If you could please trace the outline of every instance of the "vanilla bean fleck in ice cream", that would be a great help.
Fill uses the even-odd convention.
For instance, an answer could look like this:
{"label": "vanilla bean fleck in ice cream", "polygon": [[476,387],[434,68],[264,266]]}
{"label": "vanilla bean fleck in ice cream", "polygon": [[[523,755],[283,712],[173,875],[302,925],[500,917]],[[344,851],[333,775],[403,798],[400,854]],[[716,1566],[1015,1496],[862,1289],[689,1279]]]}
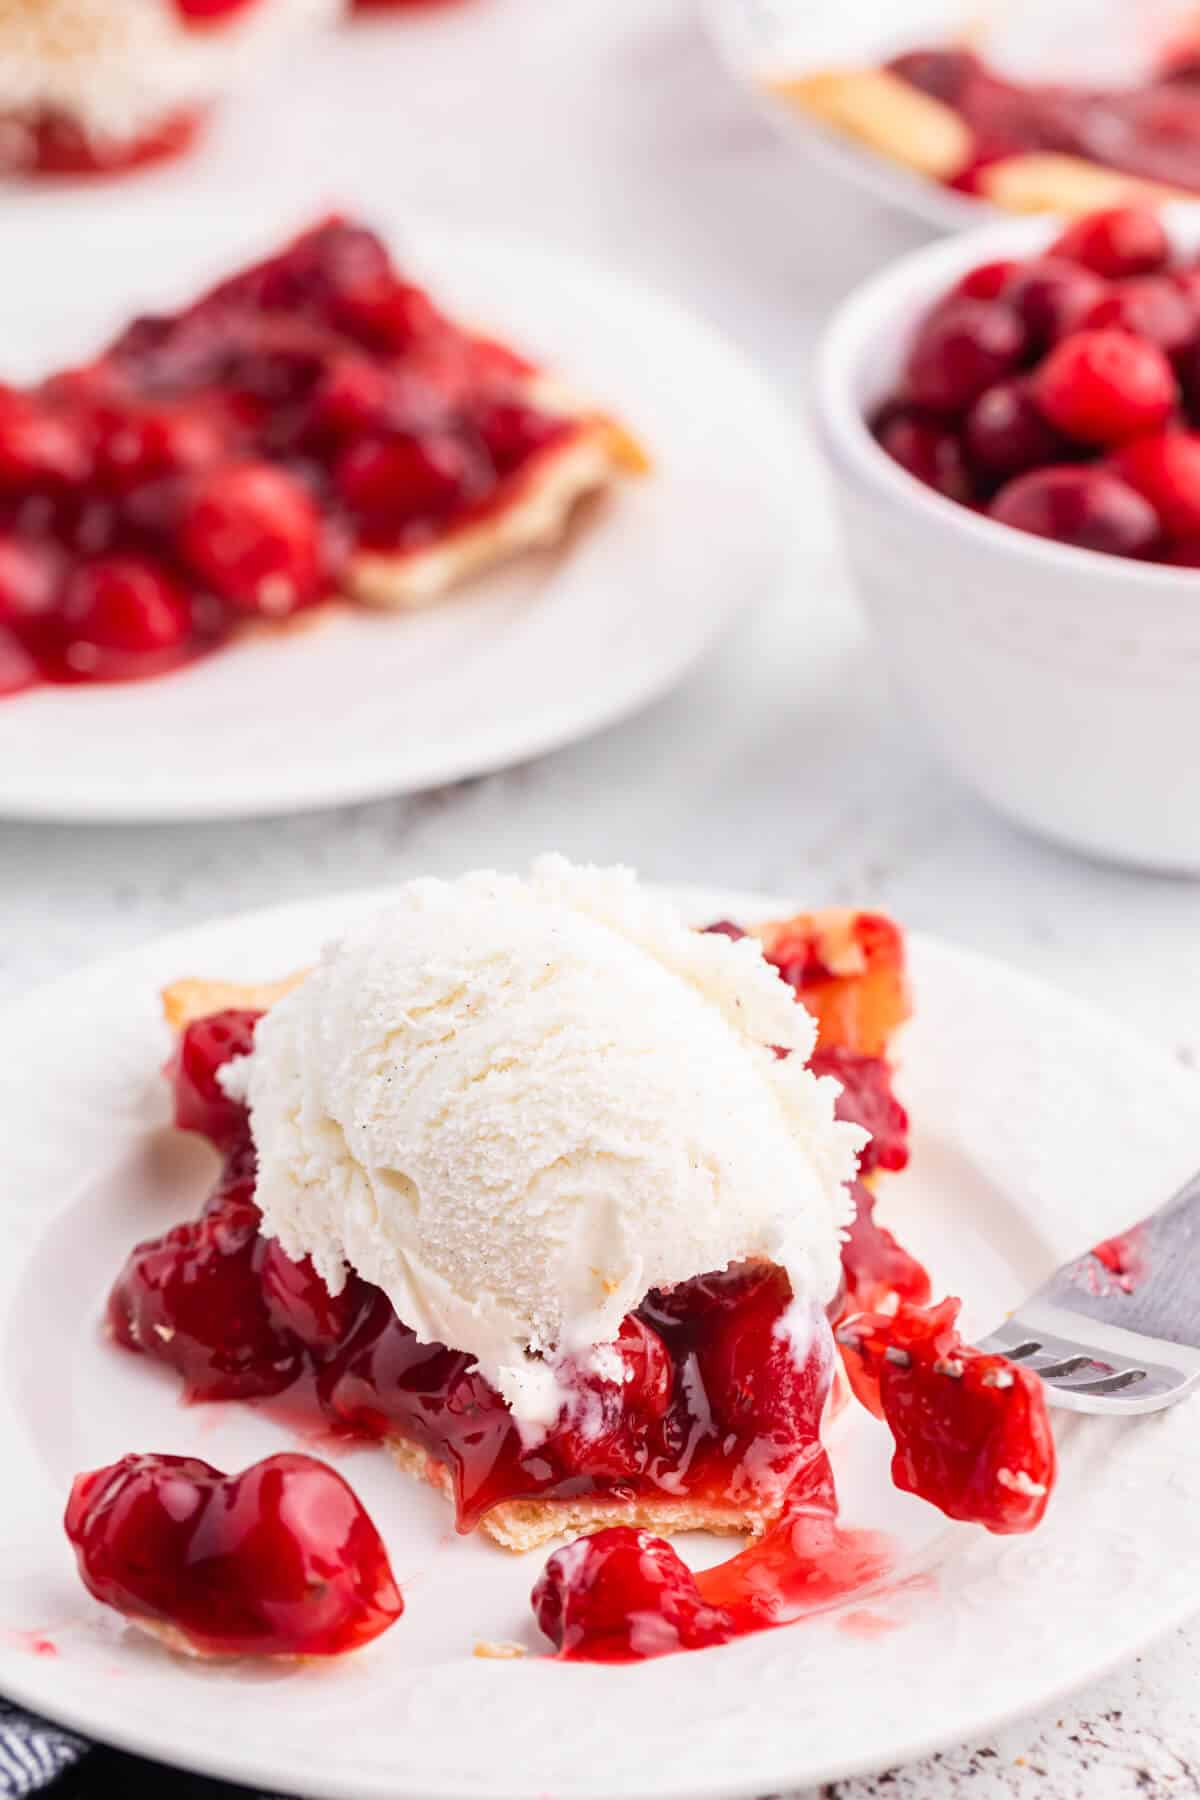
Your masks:
{"label": "vanilla bean fleck in ice cream", "polygon": [[254,1053],[227,1073],[250,1103],[264,1228],[295,1258],[307,1254],[335,1293],[348,1265],[387,1292],[399,1317],[421,1337],[471,1354],[527,1429],[551,1424],[563,1399],[555,1363],[607,1344],[646,1293],[747,1259],[768,1258],[786,1268],[799,1301],[827,1301],[839,1280],[839,1239],[861,1131],[834,1120],[836,1085],[807,1071],[815,1026],[752,942],[696,933],[626,870],[579,867],[545,856],[526,880],[489,873],[408,883],[387,910],[353,928],[259,1025]]}

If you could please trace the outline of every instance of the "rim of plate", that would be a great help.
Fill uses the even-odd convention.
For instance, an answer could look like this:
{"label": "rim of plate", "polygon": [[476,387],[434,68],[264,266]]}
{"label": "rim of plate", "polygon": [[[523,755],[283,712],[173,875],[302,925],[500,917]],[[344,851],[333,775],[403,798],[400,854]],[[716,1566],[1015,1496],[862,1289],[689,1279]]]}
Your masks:
{"label": "rim of plate", "polygon": [[[831,1756],[821,1765],[798,1769],[794,1748],[732,1780],[726,1775],[614,1786],[600,1778],[586,1788],[571,1788],[575,1800],[607,1800],[618,1791],[622,1800],[739,1800],[796,1785],[850,1778],[913,1759],[968,1736],[989,1732],[1065,1697],[1140,1653],[1147,1645],[1194,1614],[1200,1595],[1200,1582],[1194,1591],[1170,1594],[1139,1627],[1114,1644],[1095,1638],[1095,1654],[1071,1672],[1000,1705],[977,1702],[969,1716],[909,1732],[885,1749]],[[98,1741],[218,1778],[333,1800],[349,1795],[379,1800],[405,1795],[463,1800],[528,1800],[534,1789],[501,1781],[485,1790],[477,1785],[432,1784],[424,1773],[418,1786],[406,1788],[398,1771],[314,1776],[302,1763],[274,1760],[260,1748],[241,1753],[219,1741],[201,1722],[187,1742],[146,1715],[136,1726],[99,1705],[57,1698],[48,1667],[30,1658],[28,1673],[5,1668],[5,1696]],[[241,933],[303,932],[314,942],[337,930],[337,922],[387,903],[398,883],[214,918],[96,961],[20,997],[7,1013],[0,1034],[20,1040],[25,1016],[54,1017],[69,998],[77,1007],[91,989],[127,992],[199,957],[228,955]],[[1122,1027],[1110,1015],[994,958],[922,933],[907,933],[919,984],[939,967],[951,978],[1014,1003],[1016,1008],[1058,1018],[1066,1043],[1090,1037],[1134,1064],[1147,1085],[1190,1111],[1200,1099],[1200,1081],[1159,1048]],[[723,888],[654,884],[691,919],[783,914],[794,902]],[[792,1643],[801,1651],[804,1633],[797,1628]],[[789,1632],[767,1634],[785,1646]]]}
{"label": "rim of plate", "polygon": [[776,127],[814,160],[867,193],[871,198],[940,232],[955,232],[1013,216],[990,202],[951,190],[858,143],[786,102],[766,85],[765,78],[773,72],[771,0],[700,0],[707,25],[730,74]]}
{"label": "rim of plate", "polygon": [[[818,458],[803,429],[748,352],[680,300],[639,277],[517,234],[442,223],[414,213],[389,215],[386,198],[345,194],[341,204],[349,212],[359,205],[390,241],[411,244],[417,264],[426,256],[449,267],[456,257],[518,263],[540,289],[573,294],[607,297],[616,316],[638,315],[683,345],[698,372],[721,367],[748,434],[759,448],[753,492],[761,508],[754,523],[757,560],[748,579],[711,587],[707,606],[675,606],[671,632],[661,634],[649,659],[632,648],[600,670],[583,670],[565,696],[546,683],[535,704],[499,717],[457,722],[434,741],[375,746],[350,758],[303,761],[263,754],[212,791],[200,771],[178,794],[145,789],[129,769],[98,775],[88,768],[83,730],[92,701],[101,733],[107,729],[131,684],[107,684],[72,698],[80,719],[73,740],[80,755],[69,780],[40,768],[33,756],[11,758],[0,791],[0,818],[79,823],[178,823],[290,814],[427,790],[534,759],[605,730],[644,709],[678,685],[729,629],[736,615],[782,586],[795,560],[794,498]],[[179,208],[152,194],[98,216],[68,192],[37,213],[17,205],[10,225],[58,241],[78,228],[98,255],[106,238],[118,243],[131,230],[182,240]],[[310,218],[313,207],[270,195],[260,208],[243,206],[226,213],[228,237],[279,241]],[[203,681],[216,660],[182,672],[178,680]],[[2,703],[6,709],[38,704],[46,689]],[[653,595],[653,572],[635,568],[631,573]],[[471,601],[477,587],[469,583],[445,605]],[[197,734],[196,757],[199,766],[205,750]],[[157,687],[169,703],[170,681]],[[653,494],[654,470],[643,492]]]}

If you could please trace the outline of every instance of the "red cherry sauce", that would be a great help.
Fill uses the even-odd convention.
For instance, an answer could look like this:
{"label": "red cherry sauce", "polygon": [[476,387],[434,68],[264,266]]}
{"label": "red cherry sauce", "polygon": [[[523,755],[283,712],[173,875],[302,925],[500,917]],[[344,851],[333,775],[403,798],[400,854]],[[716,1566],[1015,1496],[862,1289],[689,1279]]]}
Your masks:
{"label": "red cherry sauce", "polygon": [[481,521],[519,495],[546,458],[580,429],[529,402],[530,365],[503,347],[462,331],[396,271],[378,237],[336,216],[317,224],[275,255],[232,276],[180,312],[138,318],[95,360],[26,389],[0,386],[0,696],[44,683],[81,684],[157,677],[215,651],[247,617],[277,620],[318,604],[338,588],[348,560],[358,550],[410,552]]}
{"label": "red cherry sauce", "polygon": [[1063,84],[1025,84],[1001,76],[968,51],[949,49],[915,51],[896,58],[889,66],[895,74],[954,109],[970,127],[975,140],[973,158],[950,185],[976,192],[981,171],[998,159],[1024,153],[1054,152],[1083,158],[1156,183],[1200,190],[1200,91],[1193,68],[1179,63],[1139,86],[1109,89],[1075,87]]}
{"label": "red cherry sauce", "polygon": [[825,1451],[814,1437],[793,1482],[780,1517],[765,1535],[729,1560],[695,1576],[669,1544],[641,1529],[620,1527],[578,1540],[551,1557],[531,1596],[535,1618],[562,1660],[625,1662],[706,1647],[789,1623],[826,1608],[881,1581],[892,1565],[892,1548],[882,1534],[839,1526],[833,1477]]}
{"label": "red cherry sauce", "polygon": [[330,1467],[306,1455],[279,1453],[231,1477],[196,1458],[136,1454],[75,1478],[64,1521],[84,1584],[96,1599],[147,1626],[164,1628],[201,1655],[335,1656],[360,1647],[384,1632],[403,1612],[402,1600],[377,1530],[348,1484]]}

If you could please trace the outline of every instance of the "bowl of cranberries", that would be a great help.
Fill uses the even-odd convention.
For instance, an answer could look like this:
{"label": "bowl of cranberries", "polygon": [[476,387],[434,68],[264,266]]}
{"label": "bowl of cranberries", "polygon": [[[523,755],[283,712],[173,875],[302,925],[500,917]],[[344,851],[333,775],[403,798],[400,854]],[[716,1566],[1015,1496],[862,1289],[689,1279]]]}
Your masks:
{"label": "bowl of cranberries", "polygon": [[821,350],[816,405],[856,584],[904,689],[957,772],[1010,818],[1080,850],[1149,867],[1200,872],[1200,782],[1196,775],[1200,698],[1200,208],[1108,210],[1071,223],[1027,219],[962,235],[906,257],[853,293],[833,320]]}

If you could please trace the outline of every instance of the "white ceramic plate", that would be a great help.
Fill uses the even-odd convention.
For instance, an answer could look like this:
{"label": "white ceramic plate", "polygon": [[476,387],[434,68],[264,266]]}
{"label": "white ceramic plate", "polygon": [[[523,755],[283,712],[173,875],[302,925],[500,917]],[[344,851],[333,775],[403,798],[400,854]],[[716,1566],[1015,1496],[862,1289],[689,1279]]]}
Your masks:
{"label": "white ceramic plate", "polygon": [[[802,528],[795,433],[781,405],[739,352],[672,302],[565,255],[390,218],[374,203],[368,212],[402,258],[453,309],[525,347],[627,420],[657,460],[651,478],[626,484],[561,552],[520,560],[433,609],[407,618],[347,608],[310,630],[262,636],[167,679],[84,690],[36,690],[0,704],[0,814],[85,820],[184,819],[287,811],[412,790],[492,770],[588,734],[643,705],[681,678],[739,606],[757,600],[786,578],[788,548]],[[247,255],[270,248],[308,218],[146,205],[99,213],[75,202],[11,210],[5,221],[5,278],[0,290],[0,363],[6,376],[33,376],[93,348],[136,312],[184,298]]]}
{"label": "white ceramic plate", "polygon": [[[474,1659],[477,1638],[537,1641],[526,1598],[544,1558],[517,1558],[453,1535],[443,1501],[367,1448],[341,1462],[381,1526],[408,1603],[403,1621],[367,1652],[333,1667],[196,1666],[171,1657],[83,1594],[58,1520],[72,1473],[139,1448],[197,1455],[232,1468],[289,1444],[285,1429],[241,1407],[181,1408],[173,1379],[101,1341],[98,1324],[107,1287],[131,1243],[194,1210],[210,1167],[203,1147],[164,1130],[165,1098],[155,1073],[167,1047],[155,1000],[159,984],[189,972],[243,978],[282,974],[381,898],[377,892],[248,915],[195,929],[96,966],[21,1003],[0,1024],[4,1258],[0,1264],[0,1543],[0,1691],[80,1729],[147,1755],[286,1793],[343,1797],[498,1800],[551,1793],[559,1800],[764,1794],[880,1767],[979,1734],[1096,1676],[1200,1605],[1200,1451],[1194,1407],[1124,1425],[1057,1415],[1062,1478],[1046,1523],[1030,1538],[1000,1539],[947,1521],[889,1485],[886,1432],[857,1408],[843,1419],[832,1447],[847,1519],[896,1534],[899,1569],[882,1590],[803,1623],[715,1650],[620,1668]],[[1078,1004],[985,960],[920,938],[912,945],[917,1017],[902,1048],[903,1091],[917,1122],[911,1171],[890,1181],[885,1207],[945,1288],[968,1295],[968,1327],[990,1325],[1057,1261],[1148,1210],[1195,1166],[1200,1135],[1200,1085],[1169,1059]],[[693,918],[785,909],[730,894],[688,895]],[[698,1538],[683,1547],[698,1560],[729,1552]]]}

